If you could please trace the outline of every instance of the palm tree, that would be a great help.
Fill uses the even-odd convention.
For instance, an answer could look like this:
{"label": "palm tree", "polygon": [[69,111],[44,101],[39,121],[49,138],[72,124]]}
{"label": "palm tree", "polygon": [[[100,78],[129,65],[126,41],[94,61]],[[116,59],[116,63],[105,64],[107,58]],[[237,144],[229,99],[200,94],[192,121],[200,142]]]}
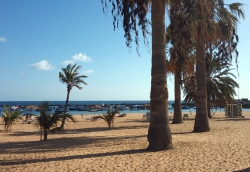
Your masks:
{"label": "palm tree", "polygon": [[172,73],[174,76],[174,94],[175,98],[174,103],[174,114],[172,124],[176,124],[183,123],[182,113],[181,98],[181,84],[180,80],[181,80],[180,76],[180,72],[178,68],[177,67],[177,58],[174,56],[178,56],[177,55],[174,50],[175,50],[173,46],[170,50],[170,59],[166,61],[166,65],[167,73]]}
{"label": "palm tree", "polygon": [[[170,50],[170,58],[166,63],[167,68],[167,72],[172,73],[174,76],[174,94],[175,98],[174,105],[174,113],[173,120],[172,124],[176,124],[183,123],[182,113],[181,96],[181,86],[183,83],[182,77],[187,76],[185,75],[190,75],[194,73],[194,61],[190,59],[188,62],[187,60],[183,66],[184,67],[178,68],[179,57],[174,46]],[[191,52],[187,58],[189,58],[192,56]]]}
{"label": "palm tree", "polygon": [[198,0],[196,6],[197,4],[197,16],[198,16],[197,20],[196,33],[197,37],[196,42],[196,78],[197,86],[196,99],[195,104],[196,102],[196,112],[194,128],[193,132],[205,132],[210,131],[210,128],[207,115],[207,109],[206,80],[205,59],[205,44],[206,40],[210,35],[206,37],[204,37],[205,33],[208,34],[206,22],[207,17],[210,21],[213,17],[212,14],[211,3],[213,3],[208,0]]}
{"label": "palm tree", "polygon": [[131,32],[135,33],[135,42],[138,48],[139,40],[139,33],[137,28],[137,24],[141,28],[143,37],[146,38],[148,32],[147,28],[150,23],[146,16],[148,12],[148,7],[150,3],[152,7],[151,15],[152,31],[152,57],[151,80],[150,105],[150,115],[151,115],[147,138],[149,143],[148,148],[150,150],[164,150],[173,148],[171,131],[170,129],[168,115],[168,93],[166,80],[165,49],[165,12],[166,0],[156,0],[152,1],[148,0],[132,0],[134,1],[126,0],[121,1],[113,0],[101,0],[103,4],[103,9],[107,8],[107,1],[112,3],[112,12],[114,19],[113,24],[115,28],[119,26],[119,18],[122,18],[123,26],[124,31],[127,45],[129,48],[132,41]]}
{"label": "palm tree", "polygon": [[115,115],[119,113],[120,112],[116,109],[112,110],[110,110],[110,107],[109,107],[106,114],[95,116],[92,118],[92,121],[95,121],[99,119],[102,119],[107,123],[110,130],[114,127],[114,123]]}
{"label": "palm tree", "polygon": [[35,127],[40,127],[41,131],[41,136],[42,134],[42,130],[44,135],[43,140],[47,140],[47,136],[49,132],[52,127],[56,127],[62,116],[58,113],[53,114],[53,115],[48,112],[50,112],[49,109],[50,107],[49,102],[42,102],[40,105],[39,112],[40,110],[40,115],[41,116],[37,117],[37,122],[35,123]]}
{"label": "palm tree", "polygon": [[193,68],[194,66],[192,58],[193,57],[192,53],[194,44],[191,40],[191,36],[189,32],[187,32],[185,28],[186,28],[188,16],[184,14],[186,10],[182,1],[171,1],[169,4],[169,12],[170,24],[167,28],[166,31],[167,45],[170,45],[169,52],[170,57],[167,61],[166,66],[167,64],[167,71],[174,74],[174,90],[175,95],[174,110],[174,115],[172,124],[177,124],[183,122],[182,116],[181,97],[181,86],[182,82],[181,79],[185,73],[193,73]]}
{"label": "palm tree", "polygon": [[[235,23],[237,22],[237,18],[234,12],[239,12],[236,14],[240,16],[243,14],[240,8],[242,4],[238,3],[234,3],[237,5],[229,5],[231,11],[227,11],[224,5],[225,5],[223,0],[209,1],[211,0],[197,0],[196,3],[191,4],[188,0],[189,6],[189,12],[190,20],[190,30],[195,30],[195,33],[193,33],[193,37],[196,41],[196,73],[197,71],[196,78],[197,85],[196,100],[196,114],[194,128],[193,132],[205,132],[210,130],[207,114],[207,97],[206,92],[207,94],[206,87],[206,77],[205,48],[209,43],[217,41],[218,39],[225,40],[230,40],[232,30],[235,29]],[[226,22],[227,26],[226,28],[227,32],[227,38],[223,33],[224,29],[219,25],[220,21]],[[230,49],[230,43],[228,43],[228,49]]]}
{"label": "palm tree", "polygon": [[[88,77],[84,75],[79,75],[78,70],[82,67],[80,66],[76,66],[76,64],[73,65],[73,66],[70,64],[68,64],[66,68],[62,68],[62,72],[59,72],[59,80],[67,85],[67,96],[66,101],[64,114],[66,114],[68,106],[69,97],[70,91],[71,91],[73,87],[75,87],[81,90],[83,88],[79,86],[81,85],[79,84],[83,84],[87,85],[87,83],[82,79]],[[61,126],[63,128],[64,128],[65,120],[67,118],[63,118],[63,120]]]}
{"label": "palm tree", "polygon": [[181,106],[181,84],[183,84],[183,79],[186,74],[191,75],[189,74],[194,73],[194,47],[195,45],[192,38],[192,33],[188,29],[189,16],[188,13],[188,4],[191,1],[185,1],[179,0],[177,1],[170,1],[169,6],[169,15],[170,23],[166,31],[167,44],[171,46],[169,50],[169,54],[170,58],[167,62],[167,72],[170,72],[174,74],[175,99],[174,108],[174,118],[172,123],[174,124],[183,123],[182,117]]}
{"label": "palm tree", "polygon": [[219,58],[212,57],[211,61],[209,57],[206,58],[207,62],[207,96],[208,117],[212,119],[211,110],[210,112],[211,106],[211,100],[215,106],[216,105],[220,102],[219,106],[223,105],[224,106],[229,103],[233,103],[234,101],[234,96],[236,95],[235,88],[239,87],[238,83],[232,78],[236,78],[236,76],[232,73],[229,71],[234,70],[230,67],[233,66],[229,63],[224,61],[223,59]]}
{"label": "palm tree", "polygon": [[16,119],[23,119],[20,117],[21,111],[16,111],[10,112],[6,106],[4,106],[4,112],[2,113],[2,117],[3,119],[5,132],[9,132],[11,131],[11,127],[13,123]]}
{"label": "palm tree", "polygon": [[55,114],[50,114],[51,111],[49,110],[50,108],[49,102],[43,101],[40,105],[39,111],[40,109],[40,115],[41,116],[37,117],[37,122],[35,124],[36,127],[40,127],[41,131],[41,135],[43,130],[44,135],[43,140],[47,140],[47,137],[49,133],[50,130],[51,132],[51,129],[56,128],[58,123],[62,121],[64,119],[68,119],[74,122],[75,122],[74,118],[69,114],[61,114],[57,112],[53,113]]}
{"label": "palm tree", "polygon": [[152,3],[152,11],[151,15],[152,29],[152,59],[151,78],[151,82],[150,105],[150,125],[148,131],[148,136],[147,136],[149,143],[148,149],[153,150],[173,149],[171,132],[169,124],[168,113],[168,94],[166,78],[166,67],[165,63],[166,59],[165,54],[165,47],[166,43],[165,32],[165,10],[166,0],[153,0]]}
{"label": "palm tree", "polygon": [[[232,103],[234,95],[236,95],[235,88],[239,87],[238,86],[237,82],[232,78],[236,78],[234,74],[230,72],[232,70],[231,65],[231,64],[223,62],[223,59],[214,56],[210,62],[208,62],[209,64],[209,68],[207,71],[206,77],[207,89],[207,97],[208,117],[212,118],[210,110],[211,106],[211,101],[212,103],[213,101],[216,106],[216,102],[220,102],[220,105],[224,105],[228,103]],[[197,94],[196,90],[197,82],[196,84],[194,75],[192,75],[187,78],[185,83],[186,83],[184,91],[185,97],[185,102],[196,101],[196,94]]]}

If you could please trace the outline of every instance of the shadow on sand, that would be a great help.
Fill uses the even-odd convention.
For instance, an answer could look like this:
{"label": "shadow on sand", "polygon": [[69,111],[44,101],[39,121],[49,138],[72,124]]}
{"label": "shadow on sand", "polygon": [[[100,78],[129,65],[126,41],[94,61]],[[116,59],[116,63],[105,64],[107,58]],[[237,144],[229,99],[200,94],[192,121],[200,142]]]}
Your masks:
{"label": "shadow on sand", "polygon": [[15,160],[6,162],[2,161],[2,163],[0,160],[0,165],[2,166],[15,165],[19,165],[35,163],[43,162],[60,161],[70,160],[81,159],[88,158],[103,157],[107,156],[124,155],[135,154],[151,152],[149,150],[145,149],[140,149],[138,150],[129,150],[113,152],[100,153],[94,154],[79,155],[69,156],[65,156],[50,158],[36,159],[22,160],[24,161],[19,160]]}
{"label": "shadow on sand", "polygon": [[250,166],[249,168],[241,169],[243,170],[233,171],[236,172],[250,172]]}
{"label": "shadow on sand", "polygon": [[[66,137],[58,138],[48,138],[48,140],[44,141],[39,141],[41,140],[36,141],[18,142],[16,142],[0,143],[0,154],[4,154],[8,153],[9,154],[13,153],[18,154],[34,153],[43,152],[50,152],[64,150],[70,148],[74,149],[75,148],[84,148],[88,146],[90,144],[95,144],[95,146],[100,147],[104,147],[108,146],[111,141],[113,146],[114,145],[120,145],[121,141],[124,140],[132,138],[134,139],[139,138],[145,137],[146,139],[146,135],[132,136],[121,136],[116,137],[112,136],[112,137],[101,136],[89,137],[85,136],[77,137],[70,137],[69,135],[73,136],[71,135],[73,134],[65,134],[67,133],[63,134]],[[37,135],[38,137],[36,138],[40,139],[39,135]]]}

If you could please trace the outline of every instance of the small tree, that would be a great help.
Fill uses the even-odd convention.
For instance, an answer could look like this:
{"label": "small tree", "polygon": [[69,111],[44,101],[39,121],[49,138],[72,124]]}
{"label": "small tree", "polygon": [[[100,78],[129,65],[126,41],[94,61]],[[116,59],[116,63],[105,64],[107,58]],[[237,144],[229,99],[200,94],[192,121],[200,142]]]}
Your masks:
{"label": "small tree", "polygon": [[4,113],[3,111],[2,116],[4,124],[4,128],[5,132],[9,132],[11,131],[11,127],[13,123],[16,119],[20,119],[23,117],[20,117],[21,111],[16,111],[10,112],[6,106],[4,106]]}
{"label": "small tree", "polygon": [[62,114],[57,112],[53,114],[49,114],[49,106],[50,108],[49,102],[42,102],[40,106],[40,115],[41,116],[37,117],[37,122],[35,124],[36,127],[40,127],[41,131],[41,135],[43,130],[44,137],[43,140],[47,140],[47,136],[51,130],[52,129],[56,127],[57,127],[58,122],[62,121],[64,119],[62,118],[69,119],[74,122],[75,122],[74,118],[69,114]]}
{"label": "small tree", "polygon": [[110,110],[110,107],[109,107],[106,114],[95,116],[92,118],[92,121],[95,121],[99,119],[102,119],[107,123],[110,130],[114,127],[114,123],[115,115],[119,113],[120,112],[116,109],[114,109]]}

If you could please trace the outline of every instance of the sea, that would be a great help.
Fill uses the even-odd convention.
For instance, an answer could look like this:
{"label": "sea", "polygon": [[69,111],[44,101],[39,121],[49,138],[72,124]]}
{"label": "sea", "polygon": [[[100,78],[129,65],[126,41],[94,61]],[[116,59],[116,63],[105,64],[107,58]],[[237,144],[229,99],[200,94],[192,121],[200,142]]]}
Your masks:
{"label": "sea", "polygon": [[[99,106],[106,105],[143,105],[148,104],[151,102],[148,100],[139,100],[137,101],[133,100],[129,101],[127,100],[121,101],[123,100],[117,101],[103,101],[99,100],[101,101],[69,101],[69,106],[74,105],[82,106],[87,105],[101,105]],[[0,101],[0,112],[4,111],[3,105],[4,107],[4,105],[9,107],[18,106],[20,107],[30,105],[36,105],[34,106],[40,105],[42,101]],[[67,113],[74,115],[88,115],[103,114],[106,112],[104,111],[91,112],[87,111],[82,111],[72,110],[74,111],[70,111]],[[128,109],[124,110],[120,110],[120,113],[135,114],[140,114],[148,112],[150,110],[133,110]],[[55,107],[55,106],[59,107],[65,105],[65,101],[49,101],[50,105]],[[22,109],[22,114],[20,115],[24,115],[28,113],[31,113],[35,115],[39,115],[40,113],[39,111],[33,110],[33,111]],[[172,106],[171,106],[174,101],[169,99],[168,104],[169,114],[172,115],[174,110]],[[181,109],[183,113],[195,113],[197,109],[193,108],[189,108],[185,109]],[[217,109],[212,109],[212,112],[220,111],[224,111],[224,108],[221,108]],[[53,110],[52,108],[52,114],[53,112],[54,108]]]}

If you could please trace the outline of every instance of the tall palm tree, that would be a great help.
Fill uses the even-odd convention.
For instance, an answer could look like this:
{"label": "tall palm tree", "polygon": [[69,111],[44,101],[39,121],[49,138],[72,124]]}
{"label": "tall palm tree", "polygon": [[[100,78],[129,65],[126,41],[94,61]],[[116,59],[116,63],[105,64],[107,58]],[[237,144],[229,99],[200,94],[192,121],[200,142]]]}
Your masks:
{"label": "tall palm tree", "polygon": [[174,116],[172,124],[178,124],[183,122],[182,116],[181,95],[181,85],[182,83],[181,79],[185,73],[194,73],[193,50],[193,44],[190,39],[190,35],[188,35],[186,31],[184,26],[185,22],[184,23],[186,17],[184,11],[183,13],[184,8],[179,8],[182,4],[181,1],[172,1],[169,5],[170,10],[169,11],[170,24],[166,30],[167,48],[169,49],[168,53],[170,57],[166,60],[167,69],[167,73],[172,73],[174,76],[174,93],[175,97],[174,108]]}
{"label": "tall palm tree", "polygon": [[167,60],[167,71],[174,74],[174,87],[175,93],[174,91],[175,96],[174,111],[173,124],[183,123],[182,115],[181,98],[181,83],[182,85],[181,79],[185,73],[193,73],[193,68],[194,66],[192,58],[192,53],[194,44],[191,39],[191,34],[186,31],[188,17],[185,13],[186,10],[184,6],[185,5],[181,0],[175,1],[174,0],[169,2],[169,13],[170,23],[166,31],[167,45],[170,45],[169,52],[170,59]]}
{"label": "tall palm tree", "polygon": [[[196,102],[196,114],[194,128],[193,132],[205,132],[211,130],[208,122],[207,111],[206,78],[205,53],[206,45],[219,39],[225,40],[225,39],[229,40],[232,36],[230,34],[234,28],[236,21],[237,23],[237,18],[234,12],[239,12],[237,13],[240,17],[243,14],[240,8],[241,4],[237,3],[234,5],[229,5],[230,11],[226,10],[225,5],[223,0],[217,0],[213,1],[209,0],[197,0],[194,4],[190,4],[190,7],[194,9],[189,11],[192,13],[190,15],[192,19],[197,22],[191,22],[190,29],[195,30],[194,37],[196,40],[196,73],[197,71],[196,78],[197,83]],[[228,30],[227,39],[223,33],[223,29],[217,24],[221,21],[227,22],[227,32]],[[230,44],[227,45],[230,46]]]}
{"label": "tall palm tree", "polygon": [[4,106],[4,112],[2,113],[2,117],[3,119],[5,132],[10,132],[11,130],[11,129],[13,122],[17,119],[21,119],[20,115],[21,113],[21,111],[16,111],[10,112],[6,106]]}
{"label": "tall palm tree", "polygon": [[[196,66],[196,72],[197,70],[196,77],[197,86],[196,99],[196,112],[194,128],[193,132],[203,132],[210,131],[210,128],[207,115],[207,106],[206,83],[205,52],[205,45],[206,39],[210,38],[208,32],[208,28],[206,24],[206,19],[212,20],[211,19],[213,18],[212,13],[212,6],[210,1],[208,0],[198,0],[196,5],[197,5],[196,13],[197,12],[198,13],[197,17],[196,36],[197,34],[196,45],[196,59],[197,57]],[[207,37],[204,37],[205,34],[208,35]]]}
{"label": "tall palm tree", "polygon": [[168,113],[168,93],[166,79],[166,67],[165,63],[166,59],[165,54],[165,46],[166,42],[165,33],[165,8],[166,0],[153,0],[152,3],[152,11],[151,15],[152,29],[152,59],[151,78],[151,82],[150,105],[150,125],[148,131],[148,136],[147,136],[149,143],[148,149],[153,150],[173,149],[171,132],[169,124]]}
{"label": "tall palm tree", "polygon": [[143,37],[145,38],[147,37],[148,29],[147,28],[150,23],[146,16],[148,12],[148,7],[151,3],[152,6],[151,11],[152,35],[152,57],[151,80],[150,105],[151,115],[149,128],[147,137],[149,142],[148,149],[153,150],[160,150],[171,149],[173,148],[171,131],[170,129],[168,115],[168,93],[166,80],[165,49],[165,12],[166,0],[152,0],[154,1],[146,0],[125,0],[121,1],[113,0],[102,0],[104,10],[107,6],[107,2],[112,2],[112,14],[114,18],[113,24],[115,28],[119,26],[119,19],[122,18],[123,26],[124,31],[127,45],[129,48],[132,40],[131,32],[135,33],[135,42],[138,48],[139,40],[139,33],[137,28],[137,24],[141,28]]}
{"label": "tall palm tree", "polygon": [[[82,67],[80,66],[76,66],[76,64],[73,65],[73,66],[70,64],[68,64],[66,68],[62,68],[62,72],[59,72],[59,80],[67,85],[67,96],[66,101],[64,114],[66,114],[68,106],[69,97],[70,91],[71,91],[73,87],[75,87],[81,90],[83,88],[79,86],[81,85],[79,84],[83,84],[87,85],[87,83],[82,79],[88,77],[84,75],[79,75],[78,70]],[[67,118],[63,118],[63,120],[61,126],[63,128],[64,128],[65,120]]]}

